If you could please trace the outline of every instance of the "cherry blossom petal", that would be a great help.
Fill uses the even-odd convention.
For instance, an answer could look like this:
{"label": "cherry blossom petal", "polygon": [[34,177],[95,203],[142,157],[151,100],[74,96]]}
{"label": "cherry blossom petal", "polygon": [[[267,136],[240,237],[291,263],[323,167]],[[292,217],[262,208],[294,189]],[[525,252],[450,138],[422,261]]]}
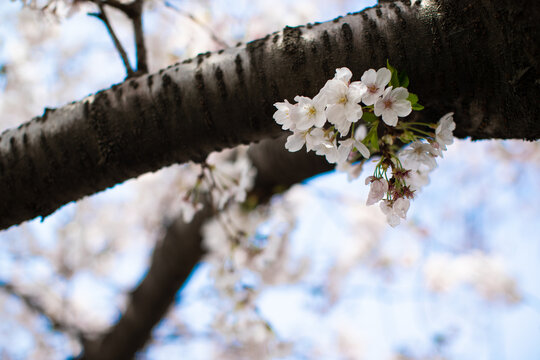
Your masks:
{"label": "cherry blossom petal", "polygon": [[286,145],[285,143],[285,148],[291,152],[295,152],[300,150],[303,146],[305,142],[304,132],[295,132],[287,138]]}

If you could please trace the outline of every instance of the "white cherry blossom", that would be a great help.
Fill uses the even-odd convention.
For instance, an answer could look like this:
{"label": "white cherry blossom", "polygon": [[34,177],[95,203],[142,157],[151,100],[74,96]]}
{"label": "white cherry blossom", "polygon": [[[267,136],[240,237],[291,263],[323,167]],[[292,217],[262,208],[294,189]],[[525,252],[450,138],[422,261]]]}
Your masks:
{"label": "white cherry blossom", "polygon": [[285,148],[291,152],[295,152],[301,149],[306,144],[306,150],[309,151],[317,149],[323,142],[327,141],[325,133],[321,128],[313,128],[305,131],[294,131],[292,135],[289,136],[285,145]]}
{"label": "white cherry blossom", "polygon": [[453,112],[451,112],[446,114],[440,119],[437,127],[435,132],[436,136],[436,140],[442,150],[447,150],[446,146],[453,144],[453,130],[455,129],[456,125],[453,120]]}
{"label": "white cherry blossom", "polygon": [[286,149],[290,152],[294,152],[298,151],[303,147],[306,142],[306,135],[307,135],[309,131],[308,130],[304,131],[300,131],[296,130],[298,131],[294,131],[292,135],[288,136],[285,146]]}
{"label": "white cherry blossom", "polygon": [[312,99],[302,96],[296,96],[294,99],[297,103],[291,114],[293,123],[295,123],[296,129],[304,131],[312,127],[322,127],[326,121],[325,111],[326,103],[325,93],[321,92]]}
{"label": "white cherry blossom", "polygon": [[380,98],[375,102],[374,111],[376,116],[382,116],[383,121],[390,126],[396,126],[398,121],[398,117],[403,117],[409,115],[412,110],[411,102],[407,100],[409,93],[406,88],[400,87],[393,89],[389,86],[383,93],[382,98]]}
{"label": "white cherry blossom", "polygon": [[353,148],[356,148],[361,155],[366,158],[366,159],[370,157],[370,152],[368,148],[361,142],[365,137],[367,132],[365,126],[359,126],[355,132],[354,136],[345,140],[340,141],[339,152],[344,158],[341,162],[346,161],[348,156]]}
{"label": "white cherry blossom", "polygon": [[415,170],[427,170],[429,171],[436,167],[436,163],[435,158],[437,156],[437,152],[431,145],[427,143],[423,143],[419,141],[415,141],[407,148],[400,152],[399,158],[403,165],[406,169]]}
{"label": "white cherry blossom", "polygon": [[334,79],[330,79],[324,87],[327,102],[326,113],[329,122],[335,125],[337,130],[345,137],[348,133],[352,123],[356,122],[361,118],[363,113],[361,105],[359,104],[366,89],[358,82],[354,82],[349,85],[343,81]]}
{"label": "white cherry blossom", "polygon": [[280,125],[281,125],[283,130],[289,130],[293,131],[295,129],[295,125],[291,116],[292,113],[296,105],[291,104],[286,100],[283,102],[278,102],[273,105],[278,109],[273,116],[274,120]]}
{"label": "white cherry blossom", "polygon": [[247,192],[253,187],[256,170],[253,166],[247,155],[247,146],[241,146],[234,150],[227,150],[211,153],[205,162],[213,167],[212,174],[213,184],[211,192],[218,208],[222,209],[228,201],[232,199],[236,202],[241,202],[245,201]]}
{"label": "white cherry blossom", "polygon": [[336,144],[336,140],[326,139],[318,145],[315,150],[317,155],[324,155],[329,163],[337,163],[341,160],[342,156],[338,150],[338,148]]}
{"label": "white cherry blossom", "polygon": [[315,128],[308,132],[306,136],[306,150],[308,151],[315,150],[322,144],[327,141],[328,141],[327,136],[324,130],[320,128]]}
{"label": "white cherry blossom", "polygon": [[365,71],[361,78],[362,84],[366,87],[366,91],[363,96],[362,100],[364,104],[369,105],[373,105],[382,94],[383,94],[385,87],[389,82],[391,78],[391,72],[386,68],[382,68],[376,71],[372,69]]}
{"label": "white cherry blossom", "polygon": [[[447,146],[453,142],[452,132],[455,128],[453,113],[447,113],[440,120],[434,134],[415,128],[415,124],[405,124],[385,134],[380,134],[381,130],[376,127],[379,123],[373,116],[381,118],[386,125],[396,127],[400,117],[404,117],[413,112],[408,90],[403,87],[386,87],[392,78],[393,71],[383,67],[377,71],[370,69],[363,73],[361,81],[351,82],[353,74],[347,67],[337,68],[333,78],[329,80],[313,99],[301,96],[295,96],[296,105],[286,102],[273,104],[277,109],[274,115],[275,121],[285,129],[294,132],[288,138],[285,146],[290,152],[298,151],[305,145],[307,151],[315,151],[317,155],[324,156],[329,163],[335,163],[338,170],[347,172],[349,179],[357,178],[361,172],[363,161],[353,164],[359,157],[357,153],[368,159],[371,155],[370,149],[363,142],[368,132],[366,126],[370,128],[369,146],[374,149],[394,143],[396,139],[419,139],[401,151],[386,147],[375,170],[375,176],[371,176],[366,179],[366,185],[370,183],[370,190],[366,204],[371,205],[382,200],[380,206],[391,226],[397,226],[406,216],[410,203],[416,192],[429,182],[428,173],[436,167],[435,158],[442,155]],[[359,121],[364,114],[361,102],[374,112],[365,118],[367,125],[352,125]],[[356,129],[349,137],[350,128]],[[387,181],[391,170],[392,178]],[[421,122],[419,125],[432,126]],[[326,124],[327,119],[332,126]],[[390,183],[395,184],[391,189]]]}
{"label": "white cherry blossom", "polygon": [[339,80],[345,83],[345,84],[349,84],[351,77],[352,79],[352,74],[351,70],[346,67],[336,69],[334,79]]}

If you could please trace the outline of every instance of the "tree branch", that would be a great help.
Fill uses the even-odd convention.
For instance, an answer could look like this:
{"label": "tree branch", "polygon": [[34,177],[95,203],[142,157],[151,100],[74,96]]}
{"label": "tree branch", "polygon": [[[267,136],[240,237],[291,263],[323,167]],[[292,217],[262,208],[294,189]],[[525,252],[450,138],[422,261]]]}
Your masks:
{"label": "tree branch", "polygon": [[133,10],[134,15],[130,17],[132,21],[133,25],[135,41],[136,48],[137,66],[137,71],[138,75],[149,73],[148,72],[147,55],[144,38],[142,20],[142,12],[143,0],[134,0],[131,6],[133,7],[134,11]]}
{"label": "tree branch", "polygon": [[397,68],[408,72],[412,89],[427,108],[416,115],[425,122],[436,122],[443,113],[454,111],[457,127],[455,134],[460,137],[536,139],[540,137],[540,123],[537,118],[540,111],[539,60],[540,9],[525,0],[456,0],[387,3],[328,22],[283,30],[247,44],[214,53],[203,54],[150,75],[137,77],[55,110],[47,109],[43,115],[17,128],[5,131],[0,137],[0,229],[37,216],[46,216],[62,205],[144,173],[172,164],[190,160],[203,161],[210,151],[279,136],[283,133],[271,118],[275,110],[272,104],[299,95],[314,96],[332,75],[337,67],[348,66],[358,79],[367,68],[383,66],[388,58]]}
{"label": "tree branch", "polygon": [[[143,7],[144,0],[134,0],[128,4],[122,3],[116,0],[86,0],[98,5],[100,9],[101,14],[88,14],[97,17],[103,20],[108,30],[123,61],[127,71],[127,79],[140,75],[148,73],[147,53],[144,39],[142,19]],[[130,65],[124,49],[116,37],[109,22],[106,18],[104,9],[104,5],[112,7],[120,11],[131,20],[133,27],[134,38],[137,63],[137,70],[134,72]]]}
{"label": "tree branch", "polygon": [[[203,223],[214,215],[210,206],[205,206],[194,218],[192,222],[186,225],[180,217],[169,226],[163,239],[157,244],[153,254],[151,266],[141,283],[131,294],[127,309],[117,323],[100,339],[84,343],[84,352],[79,359],[83,360],[132,359],[150,338],[152,329],[162,318],[174,300],[174,296],[187,280],[189,275],[204,253],[201,243],[202,239],[200,230]],[[277,189],[282,190],[311,176],[331,169],[330,165],[320,157],[305,153],[290,153],[282,151],[286,138],[275,140],[267,140],[252,146],[249,151],[250,158],[257,171],[257,175],[252,193],[257,195],[261,202],[266,202]]]}
{"label": "tree branch", "polygon": [[93,341],[87,341],[83,343],[84,351],[80,358],[87,360],[93,359],[108,360],[132,359],[137,351],[142,348],[150,337],[152,329],[164,317],[176,294],[204,253],[201,244],[200,228],[205,220],[211,216],[212,212],[209,205],[195,215],[191,223],[187,224],[180,218],[168,227],[166,234],[162,241],[156,245],[152,258],[152,263],[146,275],[140,284],[132,293],[126,310],[118,322],[102,337]]}
{"label": "tree branch", "polygon": [[[92,2],[94,2],[93,3],[106,5],[112,7],[121,11],[129,17],[133,15],[133,11],[132,7],[133,3],[127,4],[121,2],[117,0],[87,0]],[[132,1],[135,2],[136,0]]]}
{"label": "tree branch", "polygon": [[121,43],[117,37],[110,23],[106,14],[105,9],[102,3],[98,2],[100,13],[88,13],[89,16],[95,17],[101,20],[105,25],[110,36],[113,41],[114,45],[120,56],[126,70],[127,78],[134,77],[134,72],[129,62],[128,56]]}

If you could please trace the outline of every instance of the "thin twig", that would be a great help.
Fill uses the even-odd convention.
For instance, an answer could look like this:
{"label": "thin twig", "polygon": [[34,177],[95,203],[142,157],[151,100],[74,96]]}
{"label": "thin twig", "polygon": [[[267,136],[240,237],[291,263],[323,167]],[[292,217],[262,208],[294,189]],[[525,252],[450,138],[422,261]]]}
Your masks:
{"label": "thin twig", "polygon": [[225,41],[215,34],[215,33],[212,29],[195,17],[190,13],[179,8],[172,4],[168,1],[164,1],[165,6],[175,11],[181,15],[189,19],[201,27],[208,32],[212,40],[224,48],[231,47]]}
{"label": "thin twig", "polygon": [[[99,6],[101,14],[88,14],[94,16],[95,16],[103,20],[112,38],[126,68],[128,78],[142,74],[148,73],[147,53],[144,38],[142,19],[143,6],[144,0],[134,0],[129,4],[122,3],[117,0],[86,0]],[[135,49],[136,55],[136,70],[130,66],[126,53],[112,30],[112,28],[104,12],[104,6],[109,6],[122,12],[130,19],[133,25]]]}
{"label": "thin twig", "polygon": [[125,67],[127,74],[127,78],[134,76],[134,72],[129,62],[128,56],[121,43],[117,37],[110,23],[106,14],[104,6],[101,2],[97,2],[100,12],[98,13],[88,13],[89,16],[93,16],[101,20],[105,25],[113,41],[114,45],[118,52]]}

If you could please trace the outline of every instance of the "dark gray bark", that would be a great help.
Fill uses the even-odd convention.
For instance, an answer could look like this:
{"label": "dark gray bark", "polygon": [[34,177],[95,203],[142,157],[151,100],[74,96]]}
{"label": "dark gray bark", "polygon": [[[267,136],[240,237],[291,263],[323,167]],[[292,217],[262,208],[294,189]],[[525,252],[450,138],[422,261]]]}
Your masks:
{"label": "dark gray bark", "polygon": [[212,54],[208,53],[153,74],[138,77],[55,110],[47,109],[43,115],[15,129],[8,130],[0,136],[0,228],[5,228],[31,218],[48,215],[64,204],[144,173],[175,163],[191,160],[202,161],[210,151],[281,135],[281,131],[272,121],[273,103],[300,94],[312,97],[338,67],[348,66],[358,78],[365,69],[381,67],[389,59],[396,67],[407,72],[411,80],[411,91],[416,92],[427,109],[418,116],[434,121],[445,112],[454,111],[459,137],[537,139],[540,135],[540,126],[537,120],[540,90],[538,55],[539,7],[535,1],[519,0],[452,0],[385,2],[376,7],[325,23],[285,29],[256,41]]}

